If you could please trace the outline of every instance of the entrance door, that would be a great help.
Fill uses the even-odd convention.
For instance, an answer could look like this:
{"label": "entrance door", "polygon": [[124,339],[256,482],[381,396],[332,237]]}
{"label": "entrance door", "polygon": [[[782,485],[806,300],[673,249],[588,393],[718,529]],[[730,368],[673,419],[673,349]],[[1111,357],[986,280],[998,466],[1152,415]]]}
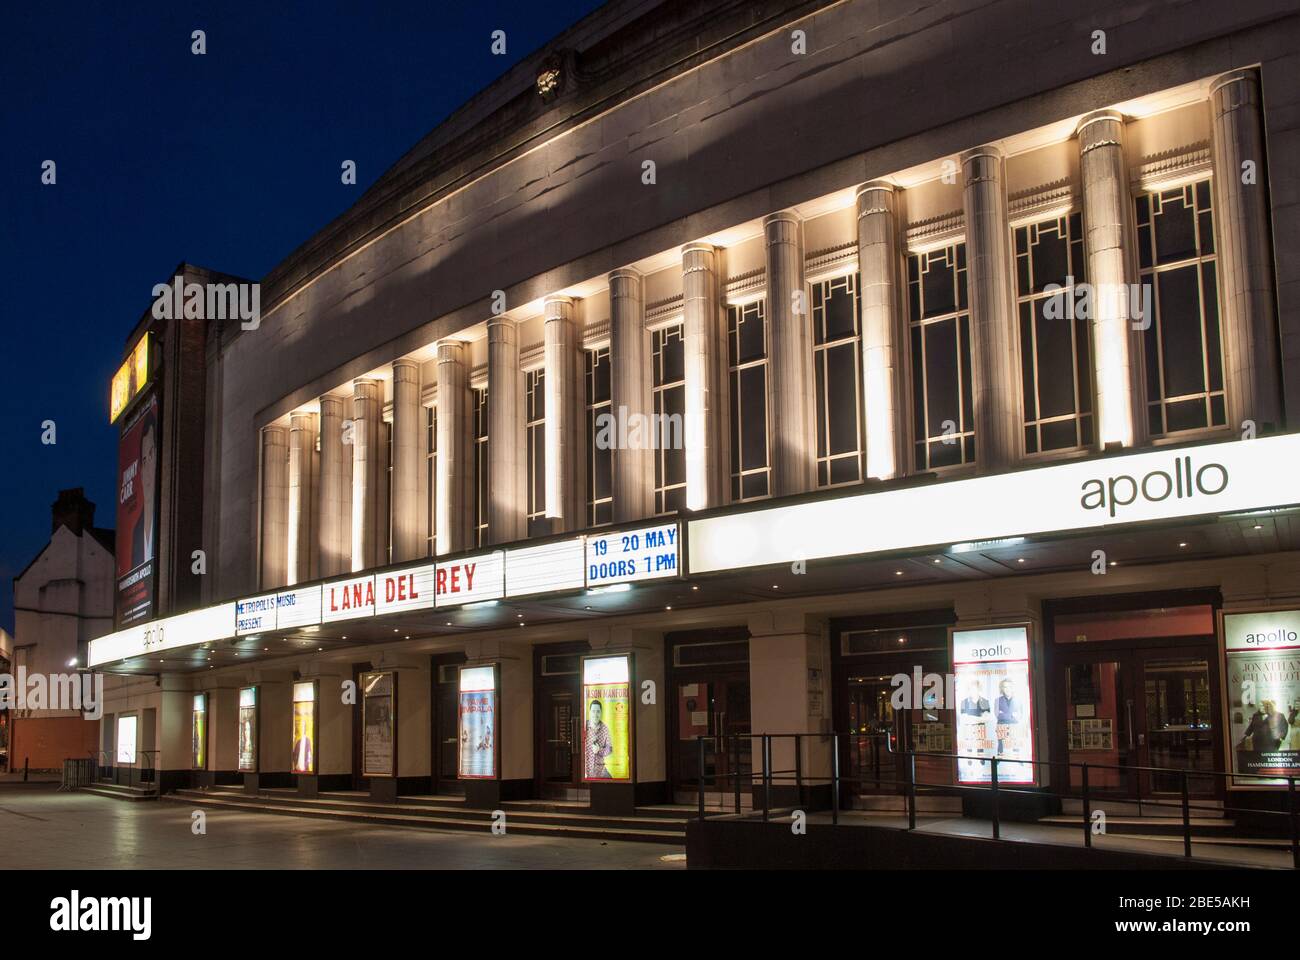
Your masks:
{"label": "entrance door", "polygon": [[742,796],[748,796],[753,753],[748,735],[751,731],[750,698],[750,683],[747,676],[733,676],[676,683],[676,717],[677,743],[674,751],[675,767],[673,780],[677,791],[696,792],[701,772],[701,749],[698,738],[703,736],[703,773],[706,790],[734,795],[738,773]]}
{"label": "entrance door", "polygon": [[[848,769],[852,794],[903,793],[910,774],[906,750],[916,751],[915,774],[917,783],[929,787],[951,786],[953,764],[950,756],[953,751],[954,710],[940,708],[941,702],[933,693],[915,692],[924,701],[921,706],[895,710],[892,703],[900,688],[894,681],[899,674],[913,678],[913,666],[899,663],[896,672],[849,677],[847,683],[849,707]],[[921,675],[943,675],[941,663],[928,662],[921,669]]]}
{"label": "entrance door", "polygon": [[[1089,764],[1089,790],[1129,798],[1181,795],[1183,771],[1188,771],[1189,795],[1204,798],[1221,796],[1221,782],[1207,773],[1223,769],[1218,729],[1219,707],[1212,644],[1197,644],[1159,647],[1136,647],[1126,650],[1070,650],[1064,656],[1065,747],[1070,764]],[[1077,792],[1082,784],[1082,768],[1070,767],[1070,787]]]}
{"label": "entrance door", "polygon": [[579,784],[579,773],[577,767],[579,751],[575,742],[578,697],[575,690],[550,688],[543,695],[543,738],[541,746],[541,775],[543,785],[565,790]]}

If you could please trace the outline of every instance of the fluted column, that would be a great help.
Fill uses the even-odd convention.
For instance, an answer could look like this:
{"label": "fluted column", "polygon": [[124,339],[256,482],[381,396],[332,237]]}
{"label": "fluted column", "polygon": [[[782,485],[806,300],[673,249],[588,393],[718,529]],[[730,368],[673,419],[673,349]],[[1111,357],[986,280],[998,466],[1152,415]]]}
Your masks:
{"label": "fluted column", "polygon": [[1019,461],[1022,449],[1019,380],[1016,364],[1018,353],[1011,293],[1012,268],[1003,158],[999,149],[983,145],[962,155],[971,331],[974,418],[977,469],[981,474],[1008,470]]}
{"label": "fluted column", "polygon": [[[320,399],[320,471],[318,521],[318,572],[321,577],[335,576],[351,569],[351,489],[352,451],[345,439],[345,403],[341,397],[325,396]],[[347,439],[350,443],[351,435],[349,426]]]}
{"label": "fluted column", "polygon": [[581,335],[574,317],[574,303],[569,297],[553,296],[545,300],[545,425],[546,473],[545,477],[546,517],[554,519],[553,532],[561,532],[576,529],[584,525],[586,472],[585,468],[583,369],[581,363]]}
{"label": "fluted column", "polygon": [[527,479],[524,396],[519,365],[519,336],[516,322],[508,316],[493,316],[488,320],[489,474],[491,481],[489,492],[489,535],[492,543],[505,543],[526,537],[527,500]]}
{"label": "fluted column", "polygon": [[688,509],[700,510],[725,504],[729,472],[725,429],[727,408],[724,370],[726,357],[721,340],[721,306],[717,274],[717,252],[711,245],[694,243],[683,247],[683,326],[685,415],[684,434]]}
{"label": "fluted column", "polygon": [[313,524],[314,489],[313,464],[317,430],[317,417],[313,413],[293,414],[290,421],[288,473],[287,538],[287,561],[286,584],[293,584],[312,579],[311,562],[314,547]]}
{"label": "fluted column", "polygon": [[874,181],[859,187],[857,194],[859,289],[862,327],[863,395],[867,478],[889,479],[908,472],[908,455],[904,425],[905,409],[901,393],[905,381],[899,365],[906,333],[900,305],[899,256],[897,241],[895,186],[885,181]]}
{"label": "fluted column", "polygon": [[1124,119],[1118,111],[1106,110],[1086,115],[1077,127],[1087,263],[1087,279],[1091,287],[1091,322],[1093,346],[1096,434],[1099,448],[1117,444],[1126,448],[1144,443],[1147,436],[1140,331],[1136,323],[1140,318],[1130,316],[1130,292],[1140,280],[1133,244],[1132,207],[1123,147]]}
{"label": "fluted column", "polygon": [[806,492],[815,486],[816,453],[808,299],[804,283],[804,251],[802,221],[794,211],[785,211],[765,217],[767,284],[766,310],[769,342],[770,452],[773,496],[781,496]]}
{"label": "fluted column", "polygon": [[[1222,293],[1227,401],[1230,425],[1240,432],[1245,421],[1254,421],[1256,432],[1269,432],[1282,426],[1277,318],[1271,263],[1273,254],[1270,238],[1263,125],[1258,74],[1253,69],[1229,72],[1215,80],[1211,87],[1212,135],[1220,289]],[[1253,166],[1253,177],[1246,173],[1247,165]]]}
{"label": "fluted column", "polygon": [[[609,431],[611,438],[613,517],[616,523],[638,520],[653,514],[654,472],[650,446],[654,432],[651,426],[652,404],[649,339],[646,331],[642,275],[634,269],[624,268],[609,274],[611,325],[611,410],[616,425]],[[641,423],[641,429],[634,434],[632,424]],[[619,423],[625,426],[626,434],[618,428]]]}
{"label": "fluted column", "polygon": [[288,527],[287,520],[289,495],[288,472],[289,453],[287,431],[281,426],[269,426],[262,429],[262,498],[261,547],[261,588],[268,589],[283,586],[286,582],[286,564],[288,540]]}
{"label": "fluted column", "polygon": [[393,401],[391,511],[392,545],[392,559],[395,563],[417,558],[424,554],[424,532],[421,528],[420,491],[420,475],[425,457],[424,444],[424,412],[420,402],[420,365],[415,359],[403,358],[393,362]]}
{"label": "fluted column", "polygon": [[377,565],[379,560],[377,553],[379,540],[378,519],[380,469],[379,456],[380,447],[378,433],[381,423],[381,402],[380,385],[377,381],[361,378],[353,382],[353,424],[352,437],[353,459],[351,527],[352,533],[351,570],[358,571]]}
{"label": "fluted column", "polygon": [[436,552],[439,556],[473,547],[473,477],[472,418],[467,351],[465,344],[457,341],[442,341],[437,348],[437,443],[435,516]]}

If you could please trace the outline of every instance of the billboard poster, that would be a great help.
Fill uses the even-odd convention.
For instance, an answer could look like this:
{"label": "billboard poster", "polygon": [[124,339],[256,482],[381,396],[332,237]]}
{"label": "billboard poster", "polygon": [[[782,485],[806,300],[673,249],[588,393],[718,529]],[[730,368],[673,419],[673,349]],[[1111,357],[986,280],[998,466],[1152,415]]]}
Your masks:
{"label": "billboard poster", "polygon": [[496,776],[497,733],[496,728],[496,673],[494,665],[473,667],[462,667],[459,672],[459,703],[458,707],[459,737],[458,777],[468,779],[490,779]]}
{"label": "billboard poster", "polygon": [[293,740],[291,756],[291,772],[298,774],[311,774],[315,772],[315,748],[316,690],[314,681],[296,682],[293,687],[292,721],[293,725]]}
{"label": "billboard poster", "polygon": [[239,702],[238,721],[239,725],[238,744],[238,769],[243,772],[253,772],[257,770],[257,687],[246,687],[239,690]]}
{"label": "billboard poster", "polygon": [[117,567],[116,613],[118,626],[123,627],[152,617],[154,612],[154,587],[157,552],[158,504],[157,492],[160,474],[160,440],[158,395],[154,392],[138,405],[123,423],[119,444],[119,457],[116,547]]}
{"label": "billboard poster", "polygon": [[117,723],[116,764],[133,765],[136,761],[137,731],[138,717],[133,715],[119,717]]}
{"label": "billboard poster", "polygon": [[363,776],[393,776],[395,753],[395,719],[394,702],[395,676],[392,672],[362,674],[361,681],[363,696]]}
{"label": "billboard poster", "polygon": [[1259,787],[1286,783],[1285,778],[1300,776],[1300,610],[1224,615],[1227,697],[1229,708],[1229,744],[1233,772],[1255,776],[1234,778],[1233,786]]}
{"label": "billboard poster", "polygon": [[193,697],[192,714],[192,768],[197,769],[206,769],[207,756],[206,752],[207,738],[206,715],[207,694],[198,694]]}
{"label": "billboard poster", "polygon": [[1013,626],[951,631],[952,658],[957,700],[957,782],[980,784],[992,782],[992,765],[987,758],[998,758],[998,783],[1035,784],[1032,699],[1028,626]]}
{"label": "billboard poster", "polygon": [[582,780],[587,781],[631,781],[631,659],[629,654],[612,655],[583,659],[583,687]]}

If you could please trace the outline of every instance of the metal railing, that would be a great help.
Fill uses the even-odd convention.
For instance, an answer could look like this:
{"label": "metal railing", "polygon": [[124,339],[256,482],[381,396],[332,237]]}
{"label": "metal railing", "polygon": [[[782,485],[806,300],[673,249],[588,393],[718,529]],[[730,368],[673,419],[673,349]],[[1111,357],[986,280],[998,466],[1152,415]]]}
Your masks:
{"label": "metal railing", "polygon": [[[128,764],[115,762],[109,751],[90,751],[88,763],[92,766],[94,782],[118,785],[130,788],[145,788],[156,794],[159,790],[159,784],[157,760],[161,750],[138,750],[136,762]],[[120,783],[118,777],[119,771],[126,771],[126,784]]]}
{"label": "metal railing", "polygon": [[[1136,799],[1094,790],[1088,773],[1102,771],[1167,776],[1181,784],[1174,797],[1181,815],[1183,856],[1193,857],[1192,810],[1206,811],[1224,815],[1235,812],[1259,817],[1286,817],[1293,868],[1300,869],[1300,810],[1295,777],[1180,768],[1043,760],[1004,759],[933,751],[895,750],[890,742],[889,754],[901,759],[905,778],[898,784],[906,801],[908,831],[917,829],[917,795],[922,790],[951,795],[985,795],[988,799],[993,840],[1001,840],[1002,801],[1007,795],[1076,800],[1082,805],[1081,822],[1085,848],[1093,847],[1093,802],[1138,803]],[[768,822],[773,814],[772,790],[775,782],[793,783],[801,804],[805,788],[830,783],[832,825],[839,825],[844,786],[880,784],[880,776],[845,775],[840,770],[840,743],[859,735],[807,734],[732,734],[724,736],[697,736],[699,771],[697,783],[698,819],[707,819],[705,782],[732,781],[733,816],[742,816],[742,780],[748,780],[748,790],[757,809],[750,814]],[[1200,803],[1190,795],[1190,780],[1209,778],[1248,780],[1286,783],[1286,802],[1284,810],[1250,809]],[[917,757],[947,761],[970,760],[989,766],[988,783],[928,783],[916,779]],[[999,764],[1023,767],[1043,768],[1065,771],[1065,783],[1072,782],[1071,771],[1079,771],[1078,792],[1025,787],[1021,779],[1011,786],[999,773]],[[751,757],[756,739],[758,770],[742,771],[737,761],[728,772],[705,775],[706,742],[720,743],[732,742],[730,748],[738,758],[742,741],[748,741]],[[830,745],[830,775],[810,775],[804,771],[804,745],[807,740]],[[773,770],[772,747],[774,740],[793,740],[793,769]],[[1172,806],[1164,801],[1146,800],[1152,806]]]}
{"label": "metal railing", "polygon": [[67,758],[63,761],[62,772],[62,778],[58,790],[63,791],[68,791],[91,785],[95,780],[97,760],[92,754],[86,758]]}

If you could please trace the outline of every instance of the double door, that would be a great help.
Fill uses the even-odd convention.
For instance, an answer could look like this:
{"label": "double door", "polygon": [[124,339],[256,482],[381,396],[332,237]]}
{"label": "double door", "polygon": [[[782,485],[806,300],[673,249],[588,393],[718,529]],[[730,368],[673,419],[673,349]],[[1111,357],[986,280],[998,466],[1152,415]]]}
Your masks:
{"label": "double door", "polygon": [[[915,778],[918,783],[930,787],[944,787],[952,784],[952,762],[950,757],[935,756],[954,752],[954,712],[921,692],[901,709],[894,709],[899,690],[893,679],[899,674],[913,677],[913,665],[901,662],[877,671],[856,672],[847,678],[848,733],[841,741],[841,769],[848,771],[851,795],[903,793],[912,773],[908,751],[915,751]],[[923,665],[922,674],[937,673],[942,676],[946,665],[937,661]]]}
{"label": "double door", "polygon": [[703,673],[691,678],[679,676],[675,678],[675,703],[673,728],[673,784],[675,794],[695,793],[702,774],[706,790],[733,794],[737,777],[743,794],[749,794],[753,761],[753,748],[751,740],[750,682],[747,671],[729,674]]}
{"label": "double door", "polygon": [[1222,781],[1212,773],[1224,769],[1217,663],[1212,639],[1201,642],[1144,643],[1140,646],[1107,645],[1105,649],[1076,649],[1061,652],[1052,680],[1052,693],[1058,697],[1054,754],[1069,758],[1069,786],[1077,793],[1082,787],[1082,764],[1088,764],[1089,793],[1106,793],[1131,800],[1181,794],[1185,775],[1190,796],[1209,799],[1222,796]]}

